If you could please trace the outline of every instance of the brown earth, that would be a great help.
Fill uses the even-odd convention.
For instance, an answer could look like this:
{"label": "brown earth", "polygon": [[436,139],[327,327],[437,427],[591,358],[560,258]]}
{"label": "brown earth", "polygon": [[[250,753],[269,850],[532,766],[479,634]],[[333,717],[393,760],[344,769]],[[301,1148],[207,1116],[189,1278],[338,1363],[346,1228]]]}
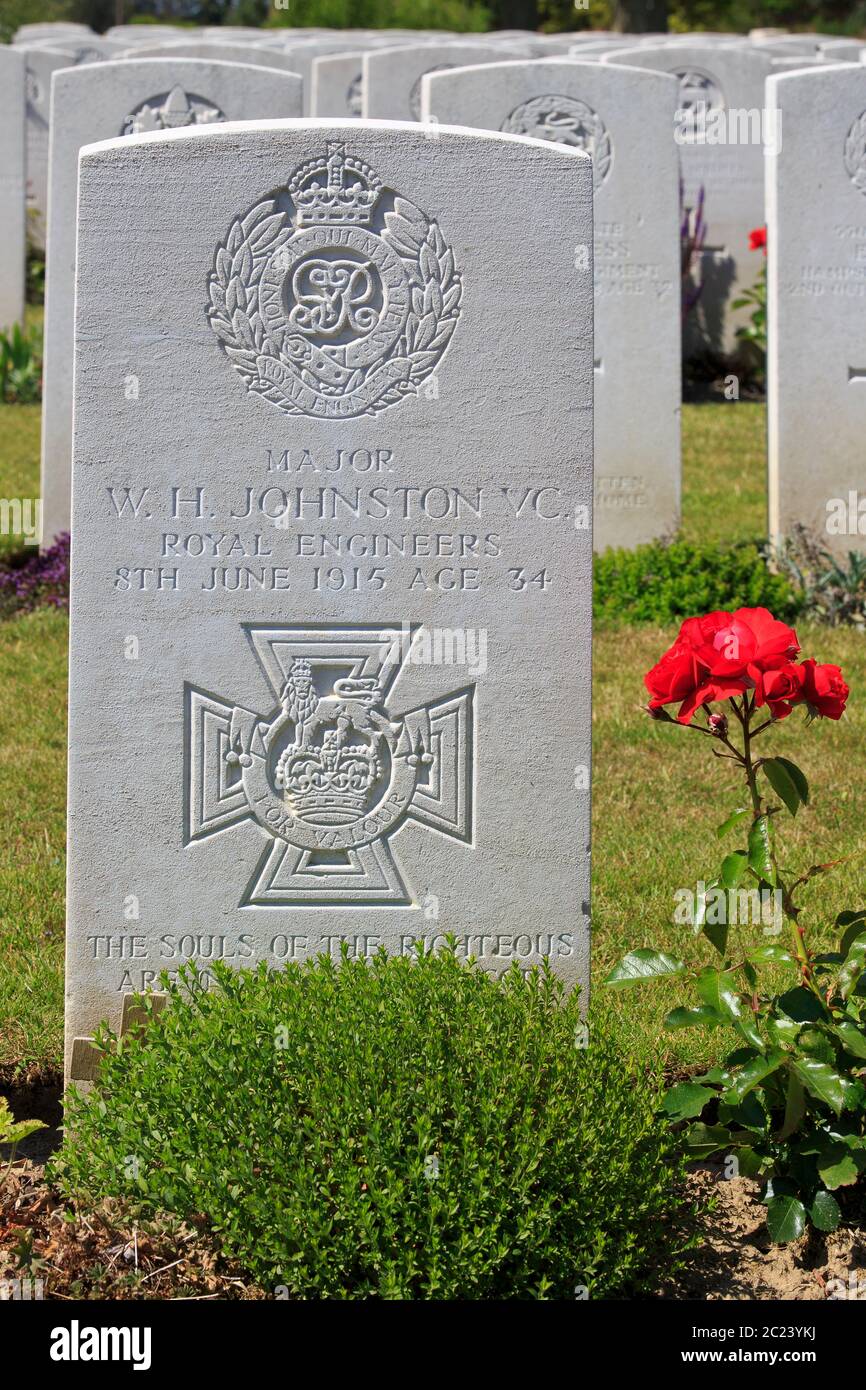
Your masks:
{"label": "brown earth", "polygon": [[[168,1214],[151,1221],[135,1220],[113,1198],[80,1212],[67,1204],[45,1180],[43,1166],[60,1141],[60,1077],[55,1073],[35,1072],[0,1075],[0,1094],[7,1094],[16,1119],[39,1118],[48,1126],[25,1141],[10,1169],[0,1155],[0,1299],[4,1296],[4,1282],[27,1277],[42,1281],[43,1297],[59,1299],[261,1299],[270,1296],[222,1258],[203,1223],[185,1223]],[[701,1223],[701,1240],[686,1271],[660,1286],[657,1297],[668,1300],[818,1300],[843,1297],[866,1299],[866,1229],[860,1208],[844,1211],[850,1222],[828,1236],[813,1232],[786,1246],[774,1245],[769,1238],[756,1182],[742,1178],[725,1179],[723,1166],[707,1162],[690,1172],[684,1201],[711,1210]]]}

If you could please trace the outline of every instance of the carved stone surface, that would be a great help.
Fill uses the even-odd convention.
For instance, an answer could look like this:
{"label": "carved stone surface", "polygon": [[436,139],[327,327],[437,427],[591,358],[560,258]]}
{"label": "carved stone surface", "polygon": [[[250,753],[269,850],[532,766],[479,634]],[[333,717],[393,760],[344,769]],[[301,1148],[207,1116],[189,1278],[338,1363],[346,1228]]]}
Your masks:
{"label": "carved stone surface", "polygon": [[866,109],[866,68],[848,64],[818,68],[772,78],[767,89],[782,113],[784,136],[781,151],[768,161],[768,416],[770,533],[777,540],[789,535],[798,523],[838,557],[866,549],[866,504],[859,505],[866,492],[863,443],[866,433],[866,342],[863,327],[866,298],[866,197],[864,193],[864,113]]}
{"label": "carved stone surface", "polygon": [[25,58],[11,48],[0,49],[0,127],[3,133],[0,148],[0,245],[3,249],[0,265],[0,331],[6,330],[23,317],[25,282],[26,226],[25,197],[26,193],[25,148]]}
{"label": "carved stone surface", "polygon": [[[424,78],[424,111],[438,120],[464,126],[503,129],[586,151],[594,161],[595,377],[595,548],[629,547],[676,532],[680,509],[680,277],[678,220],[678,160],[671,132],[677,93],[675,79],[663,74],[591,63],[552,59],[532,62],[505,62],[431,74]],[[582,254],[577,239],[573,238],[575,260]]]}
{"label": "carved stone surface", "polygon": [[43,541],[49,544],[55,535],[69,528],[72,437],[72,390],[76,191],[78,152],[82,145],[124,134],[137,134],[164,129],[181,129],[217,121],[300,115],[300,79],[291,73],[234,64],[181,59],[134,59],[65,71],[55,82],[52,148],[50,221],[47,258],[42,454]]}
{"label": "carved stone surface", "polygon": [[[585,155],[554,144],[442,126],[435,161],[418,125],[280,122],[203,128],[104,143],[81,153],[77,301],[69,833],[68,1041],[91,1037],[101,1017],[119,1025],[125,996],[192,958],[246,965],[332,953],[410,952],[416,939],[437,943],[449,932],[491,972],[549,957],[570,983],[588,981],[592,433],[592,265],[575,265],[574,241],[591,242],[592,167]],[[243,381],[244,352],[214,328],[228,324],[239,342],[262,334],[269,292],[254,293],[284,249],[275,300],[285,323],[342,327],[320,349],[337,369],[361,309],[382,310],[378,289],[351,277],[374,249],[353,239],[388,232],[429,332],[460,303],[450,340],[424,379],[386,406],[372,389],[367,410],[285,411]],[[316,400],[346,401],[345,385],[336,369],[333,387],[315,371],[299,379]],[[404,372],[408,318],[399,306],[400,335],[387,358]],[[398,306],[403,277],[382,285]]]}

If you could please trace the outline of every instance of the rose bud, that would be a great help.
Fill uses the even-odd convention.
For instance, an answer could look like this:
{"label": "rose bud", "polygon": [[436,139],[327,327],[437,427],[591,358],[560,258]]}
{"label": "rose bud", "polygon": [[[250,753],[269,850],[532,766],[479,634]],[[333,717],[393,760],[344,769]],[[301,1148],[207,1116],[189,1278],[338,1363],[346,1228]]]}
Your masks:
{"label": "rose bud", "polygon": [[708,725],[711,732],[716,736],[722,738],[726,737],[728,732],[728,722],[727,717],[723,714],[713,713],[708,716]]}

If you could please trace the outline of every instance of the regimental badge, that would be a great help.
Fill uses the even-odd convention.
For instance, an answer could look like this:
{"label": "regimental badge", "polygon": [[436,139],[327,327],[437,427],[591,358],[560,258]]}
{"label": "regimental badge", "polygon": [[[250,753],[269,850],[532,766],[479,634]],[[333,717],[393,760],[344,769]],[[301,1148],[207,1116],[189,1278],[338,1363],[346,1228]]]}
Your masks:
{"label": "regimental badge", "polygon": [[474,741],[473,684],[397,715],[389,709],[388,693],[407,653],[400,630],[327,626],[296,627],[244,624],[243,628],[274,695],[276,704],[267,718],[187,683],[185,689],[186,844],[197,842],[244,821],[254,821],[268,843],[240,900],[240,907],[405,906],[412,903],[388,840],[409,819],[465,844],[471,841]]}
{"label": "regimental badge", "polygon": [[703,70],[695,68],[679,69],[674,73],[679,83],[679,109],[686,112],[695,113],[696,117],[705,118],[724,109],[725,103],[720,83],[714,76]]}
{"label": "regimental badge", "polygon": [[408,200],[385,190],[379,177],[365,161],[346,155],[343,144],[328,144],[327,153],[298,167],[283,194],[263,200],[232,224],[225,243],[218,248],[209,281],[209,320],[226,354],[252,393],[261,395],[287,413],[316,418],[349,418],[378,412],[414,394],[435,369],[456,328],[462,291],[461,277],[437,224]]}
{"label": "regimental badge", "polygon": [[182,86],[176,85],[169,92],[154,96],[142,103],[125,118],[120,132],[122,136],[168,130],[180,129],[195,125],[219,123],[227,119],[216,105],[197,95],[185,92]]}
{"label": "regimental badge", "polygon": [[584,151],[592,157],[594,186],[597,190],[607,177],[611,166],[612,154],[610,137],[601,118],[587,103],[572,97],[561,95],[545,95],[528,100],[514,109],[500,127],[503,132],[524,135],[565,145]]}

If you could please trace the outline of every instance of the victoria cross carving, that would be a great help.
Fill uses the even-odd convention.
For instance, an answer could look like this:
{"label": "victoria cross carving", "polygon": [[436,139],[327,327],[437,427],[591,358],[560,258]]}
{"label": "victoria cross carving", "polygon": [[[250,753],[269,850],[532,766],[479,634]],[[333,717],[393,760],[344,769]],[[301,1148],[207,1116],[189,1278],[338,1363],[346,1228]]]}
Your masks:
{"label": "victoria cross carving", "polygon": [[473,690],[471,685],[397,714],[390,708],[389,691],[406,656],[399,631],[375,628],[244,625],[244,630],[273,693],[274,705],[265,716],[191,685],[185,686],[186,844],[197,842],[244,821],[254,822],[268,843],[240,899],[241,906],[406,906],[411,901],[388,839],[409,819],[436,833],[469,843],[472,834]]}
{"label": "victoria cross carving", "polygon": [[234,221],[217,253],[209,280],[209,320],[228,358],[251,392],[262,396],[287,413],[317,418],[346,418],[376,413],[414,393],[436,367],[456,328],[462,291],[461,278],[438,226],[410,201],[386,190],[374,169],[335,143],[296,170],[284,191],[263,200]]}

